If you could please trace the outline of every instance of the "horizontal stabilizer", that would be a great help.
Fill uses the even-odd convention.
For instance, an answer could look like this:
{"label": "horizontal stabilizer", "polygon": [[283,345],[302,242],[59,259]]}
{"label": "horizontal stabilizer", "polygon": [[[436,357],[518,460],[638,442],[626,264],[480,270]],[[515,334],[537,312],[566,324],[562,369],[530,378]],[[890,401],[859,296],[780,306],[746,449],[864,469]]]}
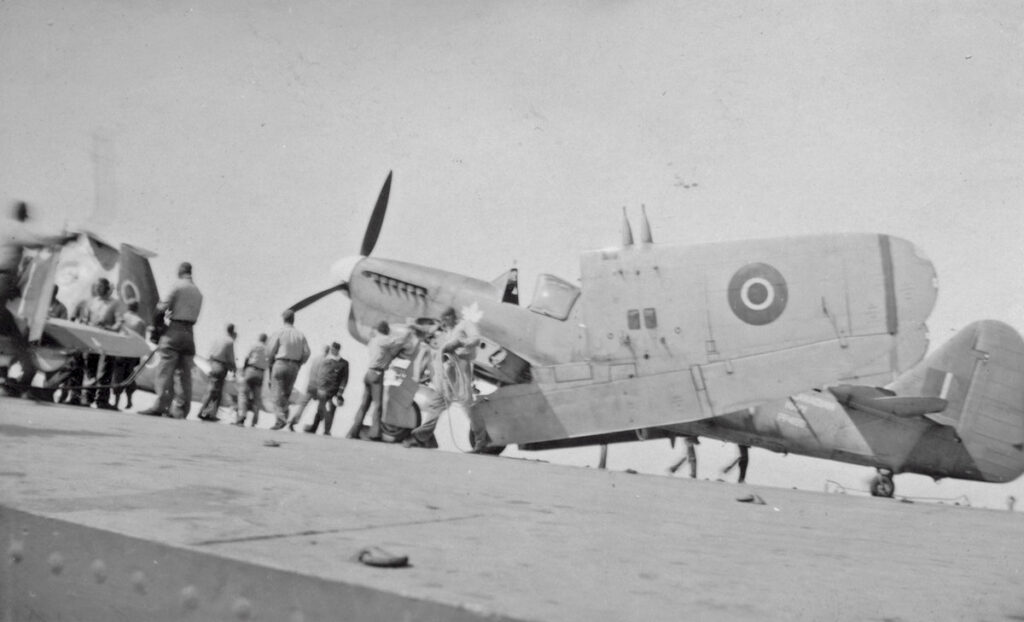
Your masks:
{"label": "horizontal stabilizer", "polygon": [[119,357],[136,358],[145,357],[150,351],[146,342],[142,337],[133,334],[128,335],[65,320],[48,319],[45,326],[45,334],[53,339],[63,347],[70,349]]}
{"label": "horizontal stabilizer", "polygon": [[858,408],[869,408],[899,417],[915,417],[935,413],[940,413],[948,406],[948,402],[944,399],[932,397],[883,397],[856,404]]}
{"label": "horizontal stabilizer", "polygon": [[845,385],[828,388],[841,404],[861,411],[907,418],[942,412],[948,407],[948,400],[936,397],[904,397],[896,396],[889,390],[874,387]]}

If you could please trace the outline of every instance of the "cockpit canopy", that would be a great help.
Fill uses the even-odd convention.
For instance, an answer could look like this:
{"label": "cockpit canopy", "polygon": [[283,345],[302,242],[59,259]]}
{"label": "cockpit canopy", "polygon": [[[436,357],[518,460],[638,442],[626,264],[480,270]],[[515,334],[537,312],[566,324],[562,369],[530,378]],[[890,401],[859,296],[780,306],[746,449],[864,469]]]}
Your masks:
{"label": "cockpit canopy", "polygon": [[573,306],[580,294],[579,288],[560,278],[549,274],[542,274],[538,277],[533,297],[528,309],[535,313],[563,321],[569,316]]}

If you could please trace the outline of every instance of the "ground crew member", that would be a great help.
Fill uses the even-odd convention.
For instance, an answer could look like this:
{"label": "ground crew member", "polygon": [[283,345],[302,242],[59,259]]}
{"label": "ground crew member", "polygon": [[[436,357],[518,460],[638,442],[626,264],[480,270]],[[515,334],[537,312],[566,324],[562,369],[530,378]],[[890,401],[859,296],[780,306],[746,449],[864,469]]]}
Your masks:
{"label": "ground crew member", "polygon": [[479,344],[479,338],[473,325],[467,321],[459,322],[455,310],[449,307],[443,312],[439,329],[428,343],[431,348],[430,373],[427,387],[432,394],[427,401],[422,413],[422,424],[412,432],[408,445],[435,446],[434,431],[440,414],[455,404],[463,405],[469,417],[474,453],[480,453],[487,448],[489,441],[485,426],[474,417],[469,407],[472,400],[473,361]]}
{"label": "ground crew member", "polygon": [[699,442],[698,438],[693,436],[684,436],[683,439],[685,443],[685,453],[681,459],[669,467],[668,472],[673,474],[684,464],[689,462],[690,466],[690,478],[697,478],[697,461],[695,447]]}
{"label": "ground crew member", "polygon": [[270,338],[267,354],[271,364],[271,378],[273,382],[275,415],[277,420],[271,429],[280,430],[286,426],[288,418],[288,404],[299,369],[309,358],[311,353],[305,336],[294,327],[294,312],[288,308],[282,315],[284,326]]}
{"label": "ground crew member", "polygon": [[241,386],[235,425],[243,427],[249,410],[254,412],[252,423],[253,428],[257,425],[262,403],[262,387],[268,363],[266,348],[267,337],[266,333],[261,333],[258,338],[257,343],[253,345],[246,357],[243,368],[243,381]]}
{"label": "ground crew member", "polygon": [[738,483],[744,483],[749,459],[748,455],[749,445],[738,444],[739,452],[739,456],[722,471],[723,475],[728,473],[733,468],[738,466],[739,472]]}
{"label": "ground crew member", "polygon": [[323,347],[322,351],[311,358],[309,362],[307,386],[304,396],[300,401],[288,424],[289,430],[294,431],[294,427],[301,419],[308,404],[312,401],[317,398],[318,388],[318,377],[320,365],[331,349],[329,344]]}
{"label": "ground crew member", "polygon": [[234,374],[236,370],[234,343],[236,336],[234,324],[227,324],[226,333],[215,340],[209,354],[210,370],[209,376],[211,381],[208,392],[198,414],[200,420],[212,422],[219,421],[218,412],[221,402],[225,383],[228,373]]}
{"label": "ground crew member", "polygon": [[[112,297],[112,288],[108,279],[102,277],[96,282],[95,294],[87,304],[85,315],[88,325],[112,331],[120,330],[122,312],[120,302]],[[112,383],[114,368],[114,358],[100,353],[91,352],[86,355],[85,371],[99,389],[86,389],[85,396],[86,403],[95,403],[96,407],[102,409],[117,409],[110,401],[110,387]]]}
{"label": "ground crew member", "polygon": [[[115,360],[113,399],[113,403],[116,408],[119,404],[121,393],[126,395],[126,408],[132,408],[132,397],[138,386],[134,380],[126,385],[122,386],[140,364],[140,359],[131,357],[120,357]],[[134,300],[127,303],[127,307],[122,317],[121,328],[123,333],[136,335],[146,338],[147,322],[138,314],[139,302]]]}
{"label": "ground crew member", "polygon": [[368,368],[363,378],[364,390],[361,403],[346,437],[352,439],[359,438],[365,416],[369,409],[371,415],[371,424],[368,435],[369,440],[381,440],[381,426],[384,372],[405,345],[405,336],[390,336],[390,327],[386,321],[380,321],[375,328],[375,332],[367,344]]}
{"label": "ground crew member", "polygon": [[[192,388],[191,373],[195,351],[193,328],[201,309],[203,296],[192,280],[192,264],[183,261],[178,270],[178,279],[163,300],[157,304],[156,313],[170,316],[166,328],[159,342],[159,360],[156,372],[155,388],[158,399],[152,408],[140,411],[140,414],[186,418],[190,409]],[[171,403],[174,398],[181,406],[181,412],[171,413]],[[175,372],[179,374],[181,393],[175,396]]]}
{"label": "ground crew member", "polygon": [[313,424],[304,427],[304,431],[308,433],[315,433],[322,419],[324,422],[324,435],[330,435],[336,408],[344,403],[343,394],[348,382],[349,368],[347,360],[340,356],[341,345],[334,341],[330,346],[318,369],[316,393],[318,400],[317,408]]}

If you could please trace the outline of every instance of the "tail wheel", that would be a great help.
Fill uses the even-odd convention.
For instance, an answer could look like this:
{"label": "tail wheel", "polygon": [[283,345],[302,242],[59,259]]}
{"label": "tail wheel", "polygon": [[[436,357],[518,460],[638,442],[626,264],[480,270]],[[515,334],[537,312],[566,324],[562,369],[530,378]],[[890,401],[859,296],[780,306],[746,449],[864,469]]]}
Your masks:
{"label": "tail wheel", "polygon": [[870,489],[871,496],[889,498],[893,497],[895,490],[895,486],[891,474],[881,471],[871,480]]}

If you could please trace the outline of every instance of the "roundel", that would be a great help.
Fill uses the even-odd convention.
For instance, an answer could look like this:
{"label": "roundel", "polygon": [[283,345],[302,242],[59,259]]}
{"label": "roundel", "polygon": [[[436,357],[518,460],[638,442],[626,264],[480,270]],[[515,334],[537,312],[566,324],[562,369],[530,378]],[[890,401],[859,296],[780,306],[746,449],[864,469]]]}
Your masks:
{"label": "roundel", "polygon": [[754,325],[763,325],[774,321],[782,314],[787,304],[788,292],[786,282],[781,273],[772,266],[762,263],[746,264],[734,274],[729,283],[728,294],[729,305],[736,316],[744,322]]}
{"label": "roundel", "polygon": [[126,280],[121,283],[120,290],[120,298],[126,303],[134,301],[140,301],[140,295],[137,286],[131,280]]}

